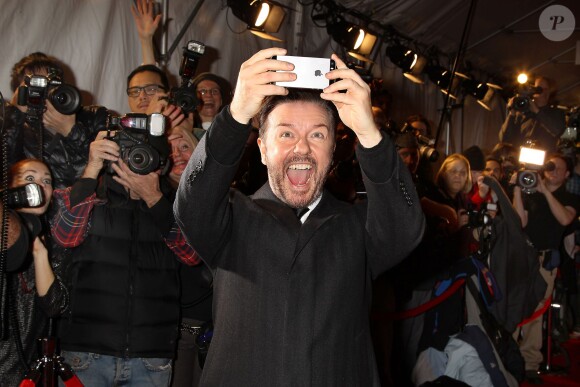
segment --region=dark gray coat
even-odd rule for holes
[[[379,382],[369,330],[368,316],[372,279],[404,258],[420,241],[425,221],[410,176],[387,137],[373,149],[357,149],[368,193],[368,204],[353,205],[339,201],[327,192],[302,226],[291,209],[274,196],[268,183],[250,198],[228,187],[236,171],[236,163],[230,163],[233,154],[240,155],[250,127],[236,124],[226,108],[215,120],[209,135],[202,139],[184,172],[174,207],[177,219],[187,239],[214,271],[214,314],[215,332],[203,373],[201,386],[378,386]]]

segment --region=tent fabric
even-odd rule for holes
[[[32,52],[41,51],[56,57],[69,67],[65,70],[65,81],[76,85],[82,91],[84,104],[100,104],[120,113],[129,112],[125,91],[127,74],[141,63],[140,45],[130,8],[132,0],[47,0],[39,1],[31,0],[11,1],[3,0],[0,16],[0,32],[4,42],[4,49],[0,59],[0,87],[5,99],[10,100],[12,92],[9,87],[10,69],[19,59]],[[234,87],[240,64],[260,49],[276,45],[287,47],[291,55],[327,57],[335,51],[344,56],[340,46],[329,37],[325,29],[314,26],[311,17],[311,6],[303,6],[298,2],[288,0],[282,3],[290,4],[295,11],[289,11],[278,36],[284,39],[284,43],[276,43],[259,38],[246,31],[245,25],[232,14],[223,1],[204,1],[195,17],[168,62],[168,72],[173,75],[173,84],[178,84],[178,71],[181,58],[181,49],[191,39],[206,43],[207,50],[200,60],[198,72],[211,71],[229,80]],[[408,115],[421,113],[430,119],[435,127],[439,124],[440,110],[443,105],[443,96],[430,81],[422,85],[414,84],[402,76],[401,71],[381,54],[372,69],[373,75],[384,79],[384,84],[394,98],[390,116],[397,122],[402,122]],[[488,113],[471,98],[467,98],[462,109],[453,109],[449,141],[442,135],[441,146],[449,142],[452,151],[459,151],[475,142],[485,149],[490,149],[497,141],[497,134],[504,116],[503,101],[496,97],[494,111]],[[198,1],[168,0],[168,47],[172,43]],[[431,11],[434,22],[444,17],[445,12],[451,12],[457,0]],[[404,18],[405,12],[416,1],[400,2],[399,12],[394,14]],[[461,128],[465,129],[462,137]]]

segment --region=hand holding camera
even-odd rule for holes
[[[72,129],[76,121],[76,116],[74,113],[69,115],[63,114],[57,110],[54,106],[50,101],[46,101],[46,109],[43,115],[42,121],[46,129],[53,134],[61,134],[62,136],[67,137]]]
[[[94,141],[90,144],[88,162],[82,176],[84,178],[90,178],[97,179],[98,176],[106,161],[113,163],[119,160],[120,154],[119,149],[120,149],[118,144],[110,139],[110,132],[104,131],[100,131],[97,135]]]
[[[160,170],[163,175],[168,171],[170,165],[169,160],[170,148],[165,133],[165,127],[166,119],[164,115],[159,113],[154,113],[150,115],[135,113],[130,113],[120,117],[114,116],[109,118],[108,130],[115,132],[107,138],[117,144],[119,148],[119,156],[128,166],[131,171],[141,175],[146,175],[153,171]],[[166,113],[176,117],[180,115],[180,111],[174,107],[169,107]],[[109,168],[108,173],[115,174],[114,168]]]
[[[136,200],[143,200],[147,205],[150,208],[157,203],[162,196],[159,184],[159,174],[155,172],[151,172],[145,175],[134,173],[123,160],[120,160],[116,163],[110,164],[115,173],[112,178],[124,187],[129,193],[131,199]]]
[[[66,84],[62,81],[62,74],[56,69],[50,68],[47,76],[37,75],[29,75],[25,76],[25,85],[18,87],[18,105],[27,107],[27,112],[26,117],[29,122],[38,122],[46,109],[46,103],[48,100],[59,113],[66,115],[72,115],[80,109],[81,105],[81,97],[79,91],[74,86]]]

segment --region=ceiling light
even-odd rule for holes
[[[228,5],[231,9],[234,15],[247,24],[249,30],[256,35],[266,39],[281,41],[280,39],[268,34],[278,32],[286,14],[285,10],[280,6],[272,2],[256,0],[228,0]]]
[[[372,51],[375,45],[377,40],[377,36],[373,34],[368,31],[366,31],[361,28],[359,33],[359,37],[355,43],[354,49],[348,51],[349,55],[359,60],[367,62],[373,62],[368,57]]]
[[[346,21],[341,16],[337,16],[333,20],[329,20],[326,27],[329,35],[337,42],[349,50],[357,50],[361,48],[363,44],[367,34],[361,27]]]
[[[451,76],[451,71],[441,66],[437,65],[428,65],[425,70],[430,80],[437,85],[444,94],[447,94],[447,89],[452,90],[456,89],[460,82],[459,78],[469,79],[466,75],[456,72],[455,75],[457,75],[453,78],[453,82],[450,86]],[[454,99],[458,98],[452,93],[449,96]]]
[[[463,82],[462,86],[466,92],[468,94],[474,97],[481,106],[490,111],[492,110],[490,105],[492,99],[494,95],[494,88],[485,83],[469,79]]]
[[[388,46],[385,53],[394,64],[401,68],[405,77],[416,83],[423,83],[423,81],[420,77],[421,73],[422,73],[427,62],[427,59],[423,56],[404,46],[399,43],[395,43],[395,44]]]

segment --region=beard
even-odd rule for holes
[[[331,164],[320,166],[316,160],[309,156],[293,156],[285,161],[282,165],[274,165],[266,158],[266,164],[268,173],[269,183],[274,194],[283,202],[293,208],[301,208],[306,207],[317,199],[322,193],[323,187],[329,172]],[[296,164],[307,163],[312,166],[312,172],[307,182],[308,188],[304,190],[299,190],[294,187],[287,175],[287,171],[290,164]]]

